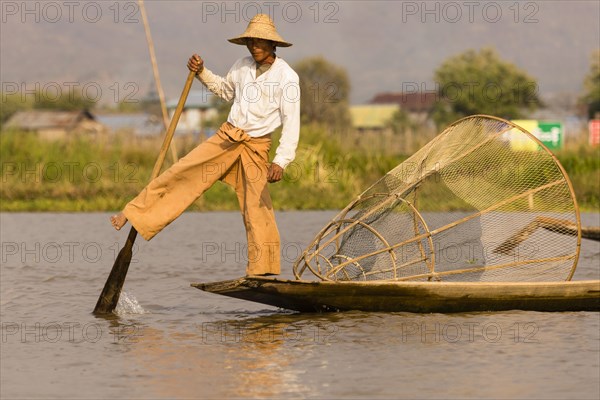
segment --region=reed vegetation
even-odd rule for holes
[[[120,209],[144,187],[148,180],[160,146],[160,139],[141,139],[123,135],[90,138],[78,135],[62,141],[43,141],[32,133],[4,130],[1,134],[0,156],[2,167],[2,185],[0,193],[0,211],[107,211]],[[356,133],[346,134],[333,134],[321,127],[307,125],[302,128],[300,144],[295,161],[287,168],[283,180],[269,187],[277,210],[338,209],[345,207],[350,201],[388,171],[408,157],[397,144],[394,138],[371,140]],[[590,147],[584,143],[575,143],[556,153],[573,182],[580,206],[583,210],[599,212],[600,207],[600,164],[599,149]],[[238,210],[238,204],[234,191],[225,184],[217,183],[191,206],[189,210]],[[197,144],[178,137],[176,144],[179,154],[185,154]],[[442,199],[435,199],[435,210],[444,209]],[[271,150],[273,154],[279,139],[276,132]],[[447,210],[455,209],[457,204],[448,204]],[[423,143],[429,139],[423,134]],[[170,164],[168,157],[165,167]]]

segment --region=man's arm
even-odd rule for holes
[[[196,54],[192,55],[188,61],[188,69],[195,72],[198,79],[213,93],[219,97],[227,101],[232,100],[235,94],[234,83],[231,75],[234,68],[231,69],[225,78],[213,73],[204,66],[204,62],[201,57]]]
[[[295,158],[296,150],[299,141],[300,121],[300,90],[298,78],[296,74],[293,79],[287,83],[284,87],[280,108],[281,117],[283,126],[281,138],[272,163],[280,167],[281,171],[273,167],[269,170],[271,178],[271,170],[275,169],[273,174],[282,176],[284,168]]]

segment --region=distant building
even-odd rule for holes
[[[17,129],[25,131],[36,132],[40,138],[51,140],[63,139],[72,134],[80,134],[97,135],[105,133],[105,128],[88,110],[72,111],[40,110],[29,110],[27,111],[20,111],[11,116],[4,126],[5,129]]]
[[[371,100],[370,104],[394,104],[398,106],[403,110],[407,112],[410,117],[416,122],[423,122],[427,120],[431,111],[438,100],[438,93],[432,92],[425,92],[423,93],[382,93],[378,94]]]
[[[399,109],[398,105],[382,104],[368,104],[366,105],[355,105],[350,107],[350,112],[352,123],[352,127],[362,133],[376,133],[391,134],[391,130],[389,124],[393,116]]]
[[[105,126],[112,133],[127,133],[135,135],[137,137],[155,137],[160,135],[164,130],[164,126],[161,119],[152,114],[146,113],[133,113],[129,114],[101,114],[97,115],[97,120]]]
[[[206,121],[217,116],[217,111],[214,102],[214,96],[206,90],[190,91],[185,104],[176,129],[176,134],[190,135],[196,139],[201,134],[208,136],[213,132],[205,132],[203,126]],[[179,99],[171,99],[166,104],[170,117],[172,117],[177,106]]]

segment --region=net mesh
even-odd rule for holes
[[[579,252],[580,234],[579,216],[573,192],[565,173],[553,155],[527,131],[507,121],[487,116],[472,116],[454,123],[419,151],[389,172],[357,198],[324,227],[293,266],[297,280],[310,273],[322,280],[345,281],[395,280],[422,281],[557,281],[570,279],[575,269]]]

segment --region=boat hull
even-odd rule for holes
[[[210,283],[192,283],[193,287],[209,292],[301,312],[319,312],[356,310],[382,312],[447,313],[487,311],[523,310],[540,311],[600,311],[600,281],[536,282],[532,283],[428,282],[406,282],[388,281],[366,282],[341,282],[284,280],[258,277],[248,277],[233,280]]]

